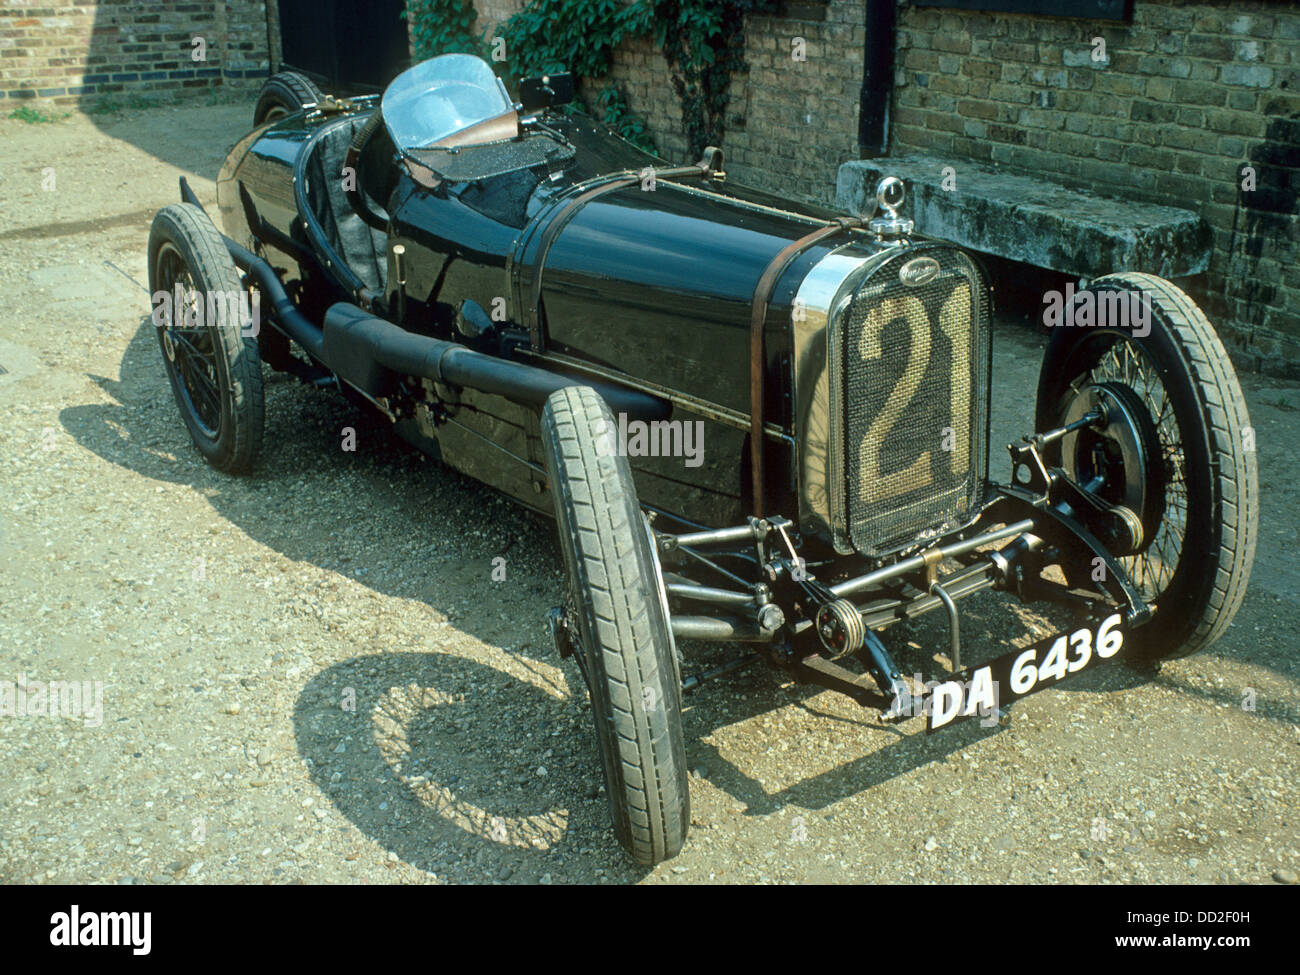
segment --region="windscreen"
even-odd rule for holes
[[[417,65],[400,74],[389,86],[382,97],[383,118],[398,151],[426,148],[470,127],[513,111],[513,106],[503,85],[483,60],[468,54],[446,54]]]

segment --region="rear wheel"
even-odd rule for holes
[[[550,395],[542,415],[542,440],[569,582],[568,611],[580,635],[584,677],[587,681],[615,830],[621,843],[638,863],[652,865],[674,857],[683,847],[690,819],[686,758],[681,723],[681,688],[667,616],[659,594],[654,558],[627,460],[613,449],[614,420],[605,402],[589,387],[568,387]]]
[[[276,121],[301,110],[307,105],[320,103],[324,96],[315,83],[299,72],[285,71],[274,75],[263,84],[255,108],[254,127]]]
[[[1234,369],[1214,329],[1191,299],[1168,281],[1145,273],[1120,273],[1092,282],[1086,290],[1132,296],[1150,309],[1149,333],[1137,336],[1132,328],[1056,328],[1047,350],[1038,388],[1036,429],[1045,430],[1079,418],[1099,403],[1115,418],[1107,428],[1074,433],[1048,449],[1047,463],[1062,466],[1076,483],[1100,485],[1094,490],[1103,500],[1130,510],[1140,540],[1114,555],[1153,610],[1153,619],[1133,634],[1133,644],[1140,654],[1154,659],[1186,656],[1209,645],[1225,631],[1244,598],[1258,534],[1258,487],[1254,434]],[[1067,566],[1067,575],[1074,583],[1088,578],[1085,567]]]
[[[249,309],[240,276],[216,228],[200,208],[180,202],[160,210],[152,223],[148,251],[150,292],[155,298],[154,322],[168,376],[184,422],[195,445],[213,467],[231,473],[249,470],[261,446],[264,420],[264,398],[258,345],[244,311]]]

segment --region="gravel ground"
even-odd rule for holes
[[[1006,727],[924,735],[918,723],[886,727],[843,697],[791,685],[762,669],[704,686],[685,711],[694,828],[684,854],[650,872],[630,866],[612,838],[581,678],[554,654],[540,621],[561,594],[560,557],[549,525],[416,454],[336,395],[268,377],[266,452],[254,477],[216,475],[189,445],[166,383],[142,287],[148,226],[154,210],[176,199],[175,176],[186,172],[207,205],[223,151],[243,133],[252,105],[191,102],[150,111],[37,125],[0,120],[0,288],[11,297],[0,328],[0,552],[0,680],[100,682],[103,707],[65,716],[0,717],[0,879],[9,882],[1059,882],[1294,883],[1300,867],[1300,681],[1297,546],[1300,388],[1243,377],[1260,451],[1264,527],[1252,588],[1233,628],[1213,649],[1155,672],[1111,665],[1016,704]],[[1064,618],[987,593],[963,609],[968,658],[992,657],[1051,633]],[[1003,323],[997,333],[995,444],[1026,430],[1040,342],[1028,329]],[[891,631],[887,641],[909,672],[941,662],[947,629],[930,621]],[[342,426],[358,429],[358,451],[339,451]],[[506,558],[506,580],[491,581],[495,557]],[[706,660],[726,655],[726,648],[694,647]]]

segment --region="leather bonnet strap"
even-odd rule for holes
[[[750,440],[753,499],[753,514],[757,517],[764,516],[764,383],[765,367],[764,328],[768,306],[775,285],[797,256],[810,247],[840,232],[864,225],[860,219],[843,217],[817,229],[787,245],[770,262],[759,279],[753,295],[750,341],[751,429]]]
[[[560,232],[582,208],[597,197],[640,183],[646,177],[656,180],[669,180],[689,178],[712,178],[721,175],[722,152],[714,147],[707,147],[698,163],[680,166],[648,168],[640,171],[631,171],[597,178],[586,188],[561,203],[543,230],[534,264],[527,305],[523,311],[532,347],[539,351],[542,346],[540,304],[544,271],[549,253]]]
[[[533,269],[527,304],[523,310],[526,325],[530,335],[530,344],[534,350],[540,350],[542,346],[540,306],[543,274],[549,253],[560,232],[587,203],[601,195],[633,185],[639,180],[635,174],[621,174],[592,186],[561,203],[543,231]]]

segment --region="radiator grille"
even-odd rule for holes
[[[972,260],[951,248],[908,249],[882,264],[858,288],[845,310],[836,345],[842,424],[845,523],[851,545],[863,555],[881,555],[923,534],[959,527],[980,501],[987,470],[988,293]],[[904,283],[899,271],[925,269],[918,256],[938,262],[938,274],[919,286]]]

